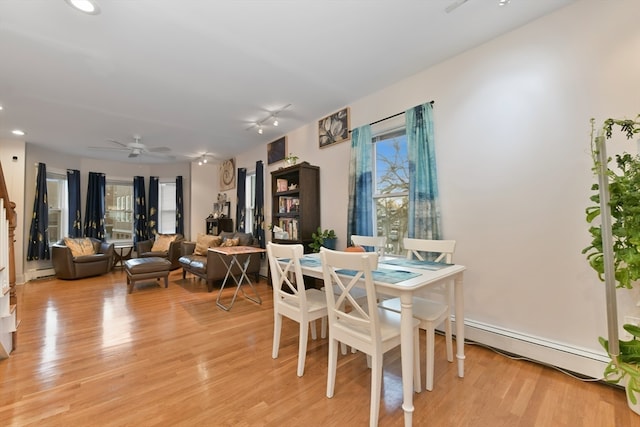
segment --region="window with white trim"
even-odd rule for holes
[[[106,241],[111,242],[131,243],[133,240],[134,228],[133,217],[134,202],[133,193],[133,182],[115,181],[106,180],[105,223],[105,235]]]
[[[158,212],[158,233],[165,234],[172,234],[176,232],[176,181],[159,182],[159,192],[158,197],[159,201]]]
[[[48,214],[48,237],[49,245],[52,245],[61,239],[68,235],[68,205],[67,200],[68,196],[67,181],[66,175],[57,173],[47,172],[46,180],[47,190]]]

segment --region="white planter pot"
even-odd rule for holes
[[[630,400],[627,393],[626,386],[625,389],[625,395],[627,396],[627,400],[629,408],[634,412],[639,415],[640,415],[640,394],[636,393],[635,395],[637,402],[636,404],[633,404]]]

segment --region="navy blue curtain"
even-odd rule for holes
[[[183,191],[183,176],[177,176],[176,179],[176,234],[180,234],[184,236],[184,214]]]
[[[68,236],[76,238],[82,237],[81,203],[80,182],[80,170],[67,170],[68,202]]]
[[[266,248],[264,222],[264,167],[262,161],[256,161],[256,181],[254,211],[253,236],[259,240],[261,248]]]
[[[148,239],[147,221],[146,217],[147,213],[146,206],[146,197],[144,177],[140,176],[134,176],[133,182],[134,204],[134,234],[133,243],[135,248],[137,243]]]
[[[245,232],[245,221],[246,199],[246,168],[238,168],[237,196],[237,206],[236,217],[237,231]]]
[[[39,163],[38,168],[36,184],[36,191],[33,209],[29,238],[27,260],[46,260],[50,259],[48,239],[48,207],[46,177],[46,165],[43,163]]]
[[[149,237],[155,236],[158,232],[158,219],[159,197],[159,178],[155,176],[151,176],[149,186],[149,202],[148,225],[149,231],[148,233]]]
[[[103,173],[89,172],[87,194],[87,199],[85,213],[84,233],[85,237],[92,237],[104,241],[105,239],[105,229],[104,225],[105,211],[105,202],[106,178]]]

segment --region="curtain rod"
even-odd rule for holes
[[[387,120],[401,115],[407,113],[404,111],[397,113],[389,116],[370,123],[369,124],[370,126]],[[429,103],[433,106],[435,102],[436,101],[432,100],[427,103]],[[351,131],[353,130],[349,130],[349,133],[353,132]]]

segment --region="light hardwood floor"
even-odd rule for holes
[[[271,359],[273,317],[271,289],[263,279],[257,286],[264,302],[261,306],[239,297],[230,313],[215,307],[216,291],[208,293],[204,282],[189,276],[183,281],[180,269],[171,273],[168,290],[152,281],[138,284],[132,294],[127,294],[124,272],[117,270],[108,275],[79,281],[39,280],[19,287],[21,321],[18,348],[9,358],[0,362],[0,426],[368,426],[370,376],[363,354],[340,355],[334,398],[326,398],[327,340],[310,341],[304,377],[296,377],[298,324],[284,320],[279,359]],[[470,345],[466,346],[465,379],[456,377],[456,364],[446,362],[442,337],[437,337],[434,391],[415,394],[415,426],[640,426],[640,417],[628,410],[623,390],[599,383],[584,383],[555,370],[528,362],[511,360],[486,349]],[[402,426],[400,356],[396,349],[385,360],[380,426]],[[424,361],[424,335],[420,344]]]

